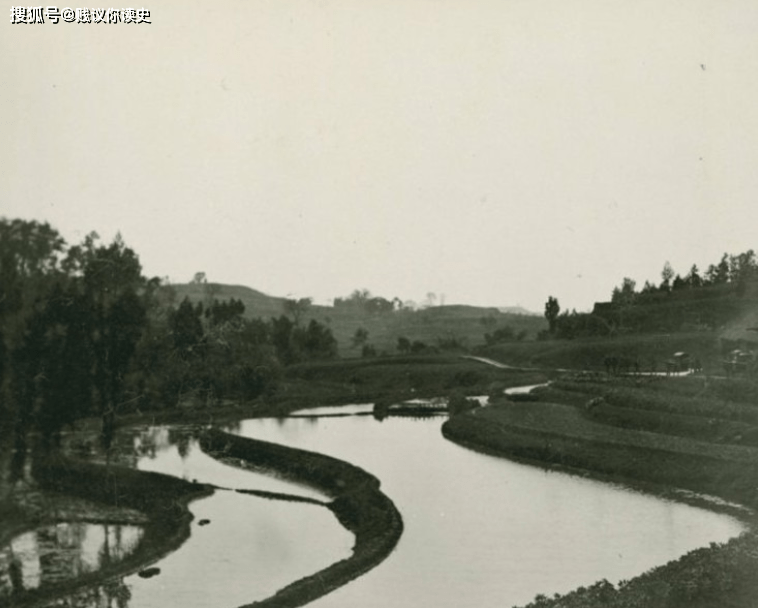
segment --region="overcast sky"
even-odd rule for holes
[[[8,16],[0,33],[0,215],[50,221],[73,244],[95,229],[108,242],[119,231],[140,256],[145,272],[183,282],[203,270],[211,281],[247,285],[274,295],[313,296],[320,302],[364,287],[381,296],[422,300],[427,292],[445,294],[446,303],[521,305],[540,312],[551,294],[566,308],[588,309],[627,276],[658,281],[665,260],[684,275],[694,261],[703,268],[728,253],[758,248],[758,5],[754,1],[642,0],[458,0],[180,1],[152,0],[143,5],[151,11],[151,25],[58,24],[12,25]]]

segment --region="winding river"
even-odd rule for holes
[[[479,454],[445,440],[439,430],[444,417],[391,417],[380,422],[367,415],[325,416],[330,410],[311,410],[283,420],[257,419],[244,421],[226,429],[237,434],[327,454],[355,464],[377,476],[403,516],[406,529],[394,553],[375,569],[310,605],[318,607],[455,606],[500,607],[528,603],[538,594],[551,595],[604,579],[617,583],[709,543],[726,541],[744,529],[738,519],[631,491],[625,488]],[[354,539],[322,505],[268,499],[239,493],[233,489],[264,490],[323,500],[318,491],[216,461],[201,451],[190,430],[179,427],[146,427],[126,430],[120,439],[130,463],[140,469],[163,472],[225,488],[189,505],[195,517],[191,536],[180,549],[157,563],[161,574],[147,579],[134,575],[122,579],[121,608],[238,606],[268,597],[281,587],[349,555]],[[21,568],[40,569],[44,561],[30,556]],[[99,603],[81,598],[75,605],[95,607]]]

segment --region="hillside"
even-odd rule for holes
[[[397,339],[402,336],[412,342],[419,341],[431,346],[437,346],[440,340],[454,340],[469,348],[484,344],[484,334],[508,326],[516,333],[524,331],[528,340],[534,339],[538,332],[548,327],[543,316],[504,313],[496,308],[456,305],[437,306],[415,311],[407,310],[372,314],[358,308],[319,306],[314,304],[302,318],[305,323],[314,319],[329,326],[338,342],[341,357],[360,356],[360,348],[352,348],[352,339],[357,329],[362,328],[368,332],[368,343],[379,353],[397,353]],[[194,302],[207,300],[209,293],[218,300],[239,299],[245,306],[245,315],[250,318],[267,318],[283,315],[285,298],[270,296],[248,286],[213,284],[179,284],[171,286],[175,292],[175,304],[187,297]]]
[[[283,314],[285,298],[273,297],[251,288],[237,285],[227,285],[212,283],[204,284],[190,283],[188,284],[172,284],[171,288],[175,291],[177,304],[187,297],[193,302],[204,301],[210,292],[212,297],[222,301],[232,299],[241,300],[245,306],[246,316],[253,318],[267,318]]]
[[[559,368],[605,371],[605,357],[615,356],[638,362],[642,372],[664,372],[666,362],[675,352],[684,351],[699,359],[707,373],[723,374],[721,346],[718,333],[713,331],[697,331],[693,332],[634,334],[610,337],[584,337],[568,340],[549,340],[493,345],[479,349],[478,354],[509,365],[553,369]]]
[[[542,314],[537,312],[531,311],[519,305],[516,306],[498,307],[498,310],[502,313],[511,314],[526,315],[542,317]]]
[[[758,308],[758,285],[752,283],[740,292],[731,285],[717,286],[649,294],[638,294],[633,302],[625,305],[612,302],[596,303],[592,313],[608,321],[637,332],[674,331],[690,331],[700,329],[720,329],[750,312]]]

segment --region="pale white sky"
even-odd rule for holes
[[[146,2],[153,25],[57,24],[11,25],[8,4],[0,35],[0,216],[48,220],[73,244],[93,229],[109,241],[118,229],[140,256],[146,273],[184,282],[201,270],[213,281],[248,285],[274,295],[314,296],[319,302],[364,287],[379,295],[421,300],[427,292],[445,293],[447,303],[524,306],[540,312],[548,295],[557,296],[563,307],[587,309],[626,277],[657,280],[666,259],[684,275],[693,261],[703,268],[723,254],[758,248],[758,6],[754,1],[670,0],[252,0],[204,2],[155,0]]]

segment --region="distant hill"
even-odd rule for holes
[[[526,309],[521,306],[509,306],[505,307],[498,307],[498,311],[502,313],[509,314],[525,315],[534,316],[542,316],[540,313],[532,311]]]
[[[515,333],[525,331],[528,339],[534,339],[537,333],[548,326],[544,317],[527,312],[502,312],[496,307],[482,307],[462,305],[437,306],[415,311],[403,310],[379,314],[372,314],[356,309],[314,305],[303,317],[304,324],[314,319],[329,326],[339,344],[339,351],[342,356],[360,356],[360,348],[353,348],[352,339],[357,329],[362,328],[368,331],[368,341],[378,352],[395,353],[398,338],[402,336],[410,340],[423,342],[429,346],[437,346],[441,340],[455,339],[470,348],[484,343],[484,334],[506,326],[512,327]],[[271,296],[245,286],[210,283],[206,284],[173,284],[176,305],[188,296],[192,302],[206,301],[210,295],[218,300],[239,299],[245,306],[245,317],[266,319],[284,314],[284,303],[286,298]]]
[[[261,292],[248,287],[236,285],[227,285],[214,283],[202,284],[191,283],[189,284],[174,284],[170,286],[175,290],[177,304],[187,297],[193,302],[204,301],[211,293],[213,298],[220,300],[238,299],[242,301],[245,306],[247,316],[251,318],[263,318],[276,317],[284,313],[284,298],[270,296]]]
[[[635,333],[668,332],[743,330],[758,319],[754,314],[758,307],[758,281],[751,281],[742,286],[741,290],[731,284],[717,285],[693,289],[682,289],[669,292],[662,291],[646,294],[638,294],[631,305],[624,306],[614,302],[596,302],[592,313],[608,322]]]

